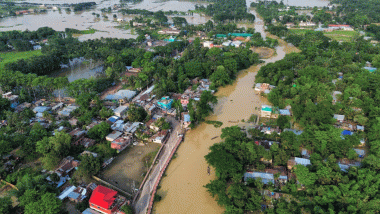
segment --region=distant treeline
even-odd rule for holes
[[[7,51],[11,49],[8,45],[12,45],[15,49],[17,51],[23,51],[32,50],[33,48],[32,44],[28,41],[34,40],[38,40],[39,41],[47,38],[56,34],[56,30],[55,32],[52,28],[47,27],[44,27],[40,28],[36,31],[26,31],[22,32],[14,30],[12,31],[1,32],[0,35],[0,51]]]
[[[128,14],[132,14],[137,15],[137,14],[139,15],[150,16],[154,15],[154,12],[149,11],[144,9],[121,9],[120,11],[123,15]]]
[[[142,2],[142,0],[120,0],[120,3],[137,3]]]
[[[73,7],[74,12],[80,11],[84,10],[89,9],[97,4],[94,2],[85,2],[83,3],[74,4],[72,5]]]
[[[247,12],[246,0],[236,0],[232,1],[226,0],[213,0],[214,4],[210,4],[206,7],[202,5],[200,6],[196,6],[196,10],[202,11],[206,13],[206,15],[213,16],[213,19],[217,22],[223,22],[229,20],[237,21],[242,20],[248,20],[252,21],[256,20],[254,15]]]

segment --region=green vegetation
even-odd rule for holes
[[[194,100],[190,99],[190,101],[188,105],[188,107],[191,123],[190,127],[193,128],[199,123],[204,121],[205,118],[210,115],[213,111],[213,109],[210,104],[214,104],[214,106],[217,102],[217,98],[209,91],[204,91],[201,95],[200,101],[195,103]]]
[[[91,139],[95,139],[99,141],[103,140],[110,132],[111,134],[111,127],[108,123],[104,122],[99,123],[101,124],[96,125],[88,131],[88,135]]]
[[[162,200],[162,196],[161,196],[156,193],[154,196],[154,202],[158,202]]]
[[[42,55],[41,50],[38,50],[34,51],[15,52],[15,51],[10,52],[6,52],[0,53],[0,59],[1,57],[0,65],[0,69],[4,69],[5,64],[15,62],[21,59],[27,59],[35,56],[39,56]]]
[[[134,214],[134,210],[133,210],[132,206],[125,204],[127,205],[125,205],[121,208],[121,212],[122,211],[126,214]]]
[[[370,73],[362,68],[368,60],[378,66],[380,47],[374,45],[351,32],[343,34],[354,37],[350,42],[339,43],[326,37],[322,32],[307,31],[304,35],[286,34],[285,40],[296,45],[303,52],[288,54],[285,58],[274,63],[269,63],[261,68],[256,77],[256,82],[264,82],[276,86],[267,97],[274,106],[283,108],[289,104],[292,108],[293,120],[304,131],[300,136],[290,132],[283,132],[279,135],[266,135],[257,129],[248,130],[252,138],[248,138],[238,127],[230,127],[222,130],[222,142],[211,147],[211,152],[205,156],[207,162],[215,168],[217,178],[205,186],[211,194],[216,197],[218,203],[226,208],[226,213],[238,213],[255,212],[261,209],[261,205],[267,205],[266,213],[366,213],[377,212],[377,207],[370,205],[379,201],[378,190],[368,190],[373,183],[380,182],[380,178],[377,174],[379,167],[376,163],[380,158],[378,149],[380,137],[377,133],[379,129],[380,114],[376,106],[380,101],[377,97],[376,85],[380,84],[380,74],[376,72]],[[291,177],[282,185],[275,176],[274,183],[263,184],[259,179],[242,180],[245,171],[262,171],[266,169],[274,169],[283,166],[286,173],[292,173],[296,177]],[[342,137],[342,130],[333,125],[337,122],[333,118],[334,113],[345,115],[345,120],[361,125],[365,125],[365,132],[358,131],[352,135]],[[288,160],[292,157],[301,157],[301,147],[311,152],[311,166],[298,166],[286,171]],[[265,121],[265,125],[278,126],[282,129],[290,127],[290,117],[280,116],[277,120]],[[368,155],[360,159],[353,149],[360,145],[359,139],[366,139],[365,149]],[[267,199],[262,195],[265,190],[283,194],[281,199]],[[341,169],[337,163],[346,160],[358,163],[360,167],[352,166],[346,170]],[[279,141],[267,149],[254,143],[263,139]],[[270,26],[269,31],[281,36],[285,28],[280,26]],[[333,91],[341,91],[343,96],[338,96],[333,103]],[[339,73],[343,73],[343,79],[338,80]]]
[[[287,6],[283,4],[283,0],[279,3],[276,1],[264,2],[266,1],[259,1],[258,3],[252,2],[250,6],[255,8],[258,13],[263,17],[264,21],[264,22],[268,24],[272,22],[272,20],[275,20],[280,23],[285,24],[289,22],[298,23],[302,21],[306,22],[306,21],[310,20],[310,17],[306,15],[298,15],[298,14],[295,7],[291,7],[290,10],[287,10]],[[282,16],[282,18],[281,19],[278,17]]]
[[[380,26],[375,24],[373,24],[369,25],[366,29],[366,30],[369,34],[371,36],[375,39],[378,40],[380,40]]]
[[[80,30],[69,28],[65,28],[65,33],[73,35],[71,34],[81,34],[79,35],[88,34],[95,34],[93,33],[97,32],[97,30],[92,28],[90,28],[86,30]]]
[[[143,162],[147,163],[147,167],[149,167],[152,163],[153,165],[153,161],[159,150],[159,148],[155,151],[151,152],[147,154],[143,157]]]
[[[41,161],[43,164],[45,169],[52,170],[57,166],[60,160],[68,155],[70,147],[71,147],[71,137],[69,134],[62,132],[56,132],[55,136],[49,137],[45,137],[41,140],[37,142],[36,143],[36,152],[37,152],[42,155]],[[45,135],[47,135],[46,132]]]
[[[249,119],[248,122],[254,123],[258,120],[257,119],[258,116],[254,114],[252,114]]]
[[[73,7],[73,11],[76,12],[77,12],[89,9],[95,6],[97,4],[94,2],[84,2],[82,3],[74,4],[70,5]]]
[[[102,165],[102,162],[100,158],[96,158],[92,155],[90,154],[86,154],[88,155],[82,155],[80,164],[78,168],[78,170],[76,170],[73,177],[78,181],[83,180],[88,182],[92,177],[92,176],[97,174],[100,170]]]
[[[130,106],[128,110],[128,120],[132,122],[141,122],[145,120],[148,114],[147,113],[141,106],[134,105],[130,105]]]
[[[324,35],[328,37],[337,41],[340,41],[351,42],[353,38],[359,36],[359,33],[355,31],[349,31],[339,30],[335,30],[337,31],[327,32],[323,32]],[[302,29],[289,29],[289,32],[293,34],[301,35],[305,35],[308,31],[309,32],[314,30]]]
[[[380,22],[380,4],[379,0],[370,0],[361,2],[361,1],[339,0],[335,0],[331,3],[336,3],[342,5],[337,8],[337,12],[338,14],[342,14],[342,20],[344,21],[348,24],[352,25],[356,27],[362,27],[363,25],[375,22]]]
[[[210,4],[206,7],[202,5],[201,6],[197,6],[196,5],[195,10],[203,12],[208,16],[212,16],[214,21],[219,22],[224,22],[230,20],[247,20],[252,21],[256,20],[254,15],[247,12],[246,0],[237,0],[233,1],[225,0],[213,0],[210,2],[214,2],[214,4]]]
[[[290,32],[294,34],[298,34],[303,35],[307,32],[312,31],[314,30],[308,29],[289,29],[289,33]]]
[[[208,124],[212,124],[215,128],[218,128],[222,126],[223,124],[223,122],[219,121],[213,121],[208,120],[204,121]]]

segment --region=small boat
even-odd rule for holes
[[[220,136],[216,136],[212,138],[210,139],[212,140],[216,138]]]

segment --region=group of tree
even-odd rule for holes
[[[256,140],[269,139],[275,137],[262,135],[259,130],[249,131],[253,138],[248,138],[236,127],[224,129],[222,136],[223,142],[212,146],[205,160],[216,169],[217,179],[206,185],[211,194],[217,196],[218,203],[226,207],[226,213],[242,213],[261,209],[261,204],[273,204],[272,208],[265,209],[267,213],[299,213],[303,212],[316,213],[364,213],[377,212],[378,208],[376,204],[379,199],[379,190],[371,188],[372,184],[380,182],[380,177],[377,172],[380,168],[378,162],[380,157],[379,148],[380,112],[377,106],[380,102],[376,85],[380,84],[380,74],[362,69],[367,61],[378,67],[380,47],[374,45],[360,37],[355,37],[352,42],[339,43],[324,36],[322,32],[309,32],[301,37],[286,35],[286,41],[292,41],[302,52],[285,55],[284,59],[262,67],[256,76],[256,82],[264,82],[276,86],[267,97],[273,105],[283,108],[288,105],[292,106],[293,122],[303,129],[301,136],[290,132],[284,132],[275,139],[280,143],[271,146],[269,150],[255,144]],[[311,152],[311,167],[297,166],[291,172],[296,175],[297,180],[289,178],[286,185],[269,184],[264,186],[259,180],[250,180],[243,182],[243,174],[247,169],[261,170],[278,166],[285,166],[290,157],[301,157],[301,147]],[[337,122],[333,118],[334,114],[346,115],[346,120],[365,126],[365,131],[342,137],[342,130],[332,125]],[[261,195],[263,189],[287,194],[287,200],[281,199],[271,202]],[[368,150],[367,156],[360,160],[353,149],[359,145],[361,139],[365,139]],[[360,167],[351,166],[347,171],[341,170],[337,162],[347,159],[353,161],[361,161]],[[279,117],[277,124],[284,128],[289,121]],[[341,91],[342,95],[337,95],[333,104],[333,91]],[[270,31],[280,32],[285,29],[274,27]],[[261,161],[271,159],[271,164]],[[338,78],[343,72],[343,78]]]
[[[18,190],[14,191],[14,195],[18,198],[19,205],[17,206],[22,208],[24,213],[27,214],[47,213],[52,214],[65,214],[67,213],[62,206],[62,201],[58,199],[57,194],[57,190],[52,185],[47,182],[46,177],[48,175],[42,175],[41,172],[35,170],[31,168],[23,168],[13,174],[12,178],[10,177],[5,180],[12,183],[16,186]],[[8,205],[5,198],[2,204],[2,208]],[[12,212],[8,212],[6,211],[1,213],[14,213]]]
[[[213,107],[217,102],[217,98],[210,92],[212,91],[203,91],[201,95],[200,100],[197,102],[191,99],[190,100],[187,108],[188,108],[189,113],[191,122],[191,127],[194,127],[201,122],[203,122],[207,116],[209,116],[213,111]]]
[[[27,30],[22,32],[14,30],[12,31],[5,31],[0,33],[0,51],[7,51],[11,50],[10,45],[14,47],[16,51],[26,51],[33,50],[33,46],[30,41],[38,42],[44,39],[46,39],[52,36],[56,35],[56,30],[55,32],[52,28],[46,27],[42,27],[35,31],[31,31]]]
[[[260,15],[263,19],[266,24],[271,24],[273,19],[274,20],[279,23],[285,24],[289,22],[298,23],[302,21],[306,22],[311,20],[310,16],[304,14],[300,15],[296,12],[296,8],[291,6],[288,10],[287,7],[282,1],[279,3],[276,1],[271,1],[267,2],[263,1],[258,1],[260,2],[252,2],[250,6],[255,8],[255,9]]]
[[[181,58],[176,60],[173,59],[169,61],[163,58],[153,61],[153,65],[152,68],[157,67],[153,70],[150,68],[148,72],[145,68],[139,75],[136,81],[137,82],[142,80],[143,84],[146,80],[155,79],[155,92],[158,96],[162,96],[170,92],[183,92],[190,84],[190,80],[197,77],[204,78],[208,78],[213,79],[211,88],[214,88],[228,84],[234,79],[238,71],[242,69],[247,68],[251,65],[259,62],[258,55],[254,53],[247,47],[236,48],[232,47],[223,49],[215,48],[210,49],[202,47],[199,39],[197,39],[184,50]],[[149,60],[146,64],[150,64]],[[147,78],[145,80],[141,78]]]
[[[52,170],[56,168],[61,159],[67,156],[70,150],[71,144],[71,136],[68,134],[64,132],[56,132],[54,136],[49,137],[45,137],[41,140],[37,142],[36,143],[36,151],[44,157],[41,158],[41,162],[43,163],[45,169],[50,170]]]
[[[73,11],[76,12],[77,12],[89,9],[96,5],[96,2],[85,2],[81,3],[73,4],[71,6],[73,7]]]
[[[203,12],[207,15],[212,16],[214,21],[216,22],[235,21],[245,20],[254,21],[256,17],[252,14],[247,12],[247,8],[246,1],[244,0],[236,0],[232,2],[233,1],[223,0],[212,0],[213,4],[208,4],[207,7],[203,6],[204,5],[198,6],[197,6],[196,10]]]
[[[360,2],[362,1],[339,0],[335,0],[331,2],[339,5],[336,10],[337,13],[345,23],[352,25],[356,27],[362,27],[367,24],[372,23],[376,23],[380,21],[380,14],[379,16],[380,8],[379,1],[377,0],[366,1]]]

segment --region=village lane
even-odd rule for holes
[[[175,118],[169,116],[167,119],[171,124],[173,128],[170,134],[169,138],[165,144],[164,147],[159,155],[158,162],[153,168],[145,183],[140,191],[140,195],[136,200],[134,204],[136,212],[136,214],[145,214],[147,211],[151,197],[155,197],[151,195],[153,190],[154,186],[159,178],[159,175],[165,164],[168,160],[173,149],[174,149],[175,145],[180,138],[179,134],[182,134],[181,125],[179,121],[175,120]]]

